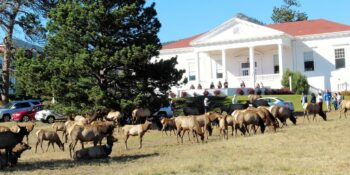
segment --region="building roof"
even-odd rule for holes
[[[293,36],[311,35],[315,34],[330,33],[335,32],[346,31],[350,30],[350,26],[330,21],[323,19],[319,19],[317,20],[312,20],[293,22],[289,22],[285,23],[275,24],[266,25],[267,27],[287,33]]]
[[[198,34],[194,36],[192,36],[188,38],[183,39],[173,42],[170,43],[162,46],[162,49],[167,49],[182,48],[191,47],[189,43],[197,38],[201,36],[206,33],[200,33],[202,34]]]
[[[350,31],[350,26],[330,21],[323,19],[319,19],[315,20],[300,21],[294,22],[289,22],[277,24],[273,24],[265,25],[267,27],[284,32],[293,36],[313,35],[316,34],[328,33],[346,31]],[[197,35],[166,44],[162,46],[162,50],[169,49],[184,48],[191,47],[190,42],[198,38],[204,34],[206,33],[202,33]]]

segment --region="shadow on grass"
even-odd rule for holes
[[[116,162],[120,163],[127,162],[143,158],[151,157],[160,155],[158,154],[160,153],[151,153],[151,154],[129,155],[127,155],[111,157],[104,159],[95,159],[79,161],[75,161],[71,159],[51,160],[38,161],[34,161],[30,163],[26,162],[22,163],[18,163],[15,167],[2,169],[6,172],[11,172],[28,171],[42,169],[56,170],[77,167],[87,165],[99,166],[111,163]]]

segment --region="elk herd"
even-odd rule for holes
[[[177,139],[177,143],[183,143],[183,138],[187,131],[188,139],[193,141],[191,142],[207,141],[212,134],[214,129],[217,128],[219,132],[219,137],[223,139],[228,139],[229,128],[231,128],[231,136],[237,136],[239,131],[242,136],[256,134],[258,130],[263,134],[268,127],[268,132],[276,132],[276,128],[287,126],[287,119],[296,125],[296,118],[291,110],[285,107],[279,106],[271,106],[267,107],[263,106],[255,107],[240,105],[245,108],[236,109],[228,108],[228,111],[216,112],[208,112],[203,114],[193,115],[186,115],[169,118],[154,119],[151,115],[150,109],[144,108],[135,109],[132,113],[133,124],[128,124],[124,125],[121,121],[123,115],[118,111],[113,111],[108,113],[102,120],[90,121],[86,118],[82,116],[77,116],[72,120],[68,120],[65,122],[57,122],[52,125],[52,129],[40,129],[35,132],[37,140],[35,146],[35,154],[40,143],[41,150],[44,154],[43,141],[47,142],[46,152],[48,151],[50,144],[55,152],[55,143],[61,151],[65,150],[65,143],[71,142],[68,145],[69,155],[73,160],[77,160],[101,158],[106,158],[111,154],[114,142],[118,141],[115,135],[114,129],[117,128],[118,132],[122,132],[124,139],[125,149],[129,149],[127,142],[130,136],[138,136],[139,140],[139,148],[142,148],[143,135],[150,129],[154,120],[159,120],[162,126],[160,129],[162,133],[168,135],[167,131],[173,132]],[[0,169],[9,166],[15,165],[23,152],[30,149],[28,135],[34,130],[35,122],[29,122],[23,126],[16,125],[10,128],[4,126],[0,126]],[[318,108],[318,106],[308,102],[304,108],[304,118],[310,114],[315,117],[318,113],[324,120],[328,120],[326,114]],[[350,101],[343,100],[340,110],[340,117],[343,112],[346,118],[346,113],[350,108]],[[92,142],[94,146],[85,148],[84,143]],[[74,150],[78,142],[82,145],[80,150]],[[104,138],[106,139],[105,144],[101,145]],[[26,136],[26,143],[22,140]]]

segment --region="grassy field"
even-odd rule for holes
[[[115,133],[120,140],[114,147],[109,159],[103,160],[95,160],[80,162],[75,162],[70,159],[68,151],[62,152],[56,146],[56,153],[50,148],[48,152],[43,153],[39,147],[38,153],[34,153],[36,140],[35,135],[36,130],[44,128],[51,129],[48,124],[39,123],[30,137],[30,144],[33,148],[23,154],[17,166],[3,170],[0,174],[48,174],[52,175],[73,174],[245,174],[270,174],[274,175],[287,174],[348,174],[350,169],[350,138],[348,134],[350,130],[350,119],[338,119],[339,113],[333,112],[328,114],[329,121],[308,122],[298,117],[298,123],[295,127],[289,122],[289,126],[280,129],[275,133],[268,133],[245,137],[241,136],[234,137],[230,135],[228,140],[220,140],[217,128],[207,143],[194,144],[185,137],[184,144],[177,144],[175,136],[163,136],[161,132],[152,130],[145,135],[143,149],[137,149],[138,139],[133,137],[129,141],[129,150],[125,150],[121,134]],[[12,125],[16,123],[1,123],[0,125]],[[76,148],[80,148],[80,143]]]

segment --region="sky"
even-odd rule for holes
[[[156,4],[157,16],[162,25],[158,36],[162,42],[165,42],[177,40],[185,38],[208,31],[228,20],[238,13],[242,13],[246,15],[254,18],[266,24],[272,23],[271,17],[272,11],[275,6],[279,7],[283,4],[283,0],[146,0],[148,5],[155,1]],[[301,6],[295,9],[307,14],[310,19],[318,19],[322,18],[348,25],[350,25],[350,18],[349,14],[350,0],[299,0]],[[24,37],[20,30],[16,30],[14,35],[18,38],[24,38]],[[4,35],[2,30],[0,33],[0,43]]]
[[[159,35],[161,42],[173,41],[185,38],[208,31],[230,19],[238,13],[242,13],[248,16],[256,19],[266,24],[272,23],[271,17],[274,6],[280,7],[283,3],[283,0],[147,0],[149,4],[151,1],[156,3],[155,7],[158,13],[158,18],[162,25]],[[296,10],[306,13],[310,19],[321,19],[321,18],[345,24],[350,26],[350,16],[349,14],[350,0],[299,0],[301,6],[296,8]]]

